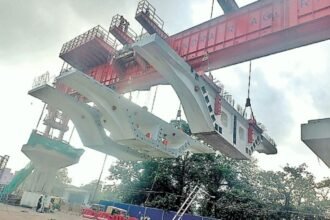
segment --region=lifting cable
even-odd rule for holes
[[[248,86],[248,93],[245,106],[243,113],[243,117],[244,116],[247,108],[249,107],[251,111],[251,119],[254,120],[255,120],[251,104],[250,94],[251,80],[251,71],[252,61],[250,61],[249,66],[249,71]]]
[[[181,109],[182,105],[180,101],[178,111],[177,110],[176,120],[178,120],[179,118],[180,122],[182,120],[181,116],[182,116],[181,112],[182,113]]]
[[[73,134],[75,130],[75,127],[74,124],[69,138],[68,143],[70,144]]]
[[[182,111],[181,109],[182,105],[180,100],[178,111],[177,109],[177,112],[176,119],[174,120],[178,121],[178,124],[175,125],[177,129],[181,129],[182,117]]]
[[[156,86],[154,95],[152,103],[151,110],[150,112],[152,113],[154,108],[156,98],[158,89],[158,86]]]
[[[41,121],[43,114],[44,116],[44,111],[45,111],[47,104],[46,106],[46,102],[43,107],[42,111],[38,120],[35,130],[37,130]]]
[[[209,59],[208,51],[207,50],[204,56],[202,61],[207,61],[207,70],[209,73],[209,77],[212,77],[213,79],[212,74],[210,70],[210,66]],[[214,5],[214,0],[212,0],[211,11],[210,19],[214,18],[213,17]],[[201,65],[202,67],[202,64]]]
[[[214,0],[212,0],[211,12],[210,19],[212,19],[213,15],[214,4]]]
[[[148,108],[150,104],[151,94],[151,89],[150,89],[147,91],[146,92],[144,100],[144,106]]]
[[[101,171],[99,175],[99,177],[97,181],[97,183],[94,189],[94,191],[92,195],[92,197],[90,201],[93,202],[94,202],[95,196],[96,198],[97,191],[99,187],[101,180],[104,170],[107,159],[107,156],[109,155],[105,154],[104,160],[102,166]]]
[[[153,192],[154,187],[158,177],[159,176],[160,164],[158,163],[159,164],[156,171],[155,177],[154,177],[152,185],[150,190],[144,203],[145,210],[144,211],[143,217],[146,217],[146,213],[147,209],[146,205],[149,199],[151,192]]]

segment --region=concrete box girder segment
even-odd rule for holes
[[[249,125],[248,120],[241,115],[236,109],[223,98],[221,99],[222,111],[221,115],[215,115],[214,108],[215,97],[220,93],[216,90],[200,76],[162,39],[156,35],[152,35],[141,40],[133,44],[133,49],[145,59],[149,63],[153,66],[156,71],[166,79],[176,92],[181,102],[191,130],[193,134],[201,138],[211,145],[214,149],[219,151],[226,155],[236,159],[249,159],[253,151],[257,150],[259,152],[269,154],[277,153],[275,142],[269,140],[268,136],[264,136],[256,129],[254,129],[254,143],[248,143],[247,133]]]
[[[179,130],[172,125],[152,114],[145,109],[133,103],[121,95],[109,88],[101,84],[87,75],[79,71],[72,71],[57,78],[57,81],[66,85],[72,88],[93,102],[99,110],[104,120],[101,120],[103,126],[110,131],[112,139],[118,143],[127,145],[151,157],[176,157],[188,150],[194,153],[212,153],[213,150]],[[113,132],[114,129],[119,132]]]
[[[86,147],[111,155],[121,160],[143,160],[149,157],[136,151],[132,149],[127,146],[119,144],[115,142],[110,138],[106,134],[102,125],[100,115],[98,111],[92,107],[84,103],[78,101],[72,97],[46,84],[30,91],[29,90],[29,94],[41,100],[50,105],[59,109],[67,114],[74,124],[82,142]]]
[[[330,117],[325,119],[309,120],[307,124],[302,124],[301,127],[301,140],[320,158],[329,168],[330,166]]]

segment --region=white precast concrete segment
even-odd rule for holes
[[[105,86],[80,71],[74,70],[57,78],[58,82],[62,83],[74,89],[94,103],[100,111],[100,113],[105,120],[101,120],[103,126],[110,131],[112,139],[118,143],[127,145],[152,157],[176,157],[188,150],[194,153],[210,153],[214,152],[213,150],[179,130],[172,125],[166,122],[149,112],[145,109],[133,103],[120,94]],[[113,132],[114,129],[120,132]]]
[[[107,136],[101,123],[100,116],[99,112],[95,109],[84,103],[78,101],[72,97],[68,95],[63,93],[47,84],[29,91],[29,94],[41,100],[50,105],[59,109],[67,114],[73,122],[81,139],[83,144],[87,147],[116,157],[122,160],[140,160],[145,159],[148,157],[126,146],[117,143],[112,140]]]
[[[133,45],[133,49],[157,70],[172,86],[176,92],[182,104],[186,116],[189,122],[189,125],[192,133],[207,132],[213,131],[214,127],[202,94],[201,92],[195,92],[194,89],[195,85],[199,86],[197,82],[194,79],[195,75],[190,72],[191,68],[190,67],[166,42],[156,35],[151,35],[153,36],[143,38],[143,39]]]
[[[277,152],[275,143],[269,141],[256,130],[254,132],[255,143],[249,144],[246,137],[247,131],[249,125],[247,120],[231,105],[224,99],[222,99],[222,105],[223,111],[222,115],[228,115],[228,125],[224,124],[221,117],[214,114],[213,109],[215,97],[219,91],[216,91],[194,71],[192,71],[190,65],[186,63],[184,59],[177,54],[166,42],[157,35],[151,35],[133,44],[133,49],[157,70],[173,87],[181,101],[182,105],[190,127],[193,133],[210,144],[217,150],[233,158],[240,159],[250,159],[251,153],[255,150],[262,153],[273,154]]]
[[[326,119],[309,120],[307,124],[302,124],[301,127],[301,140],[320,158],[329,168],[330,166],[330,118],[324,118]]]

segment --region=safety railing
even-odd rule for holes
[[[73,70],[73,67],[71,65],[64,61],[62,67],[60,71],[60,74],[58,75],[61,75],[66,74],[64,73],[71,71],[69,70]]]
[[[163,28],[164,24],[164,22],[156,13],[156,9],[146,0],[141,0],[138,4],[137,10],[136,12],[136,16],[141,13],[145,14],[146,16],[150,17],[150,19],[156,23],[160,28]]]
[[[142,34],[136,37],[136,41],[139,41],[151,35],[148,33],[142,33]]]
[[[31,135],[38,136],[38,135],[44,137],[48,138],[48,139],[60,142],[66,145],[70,145],[71,146],[69,142],[63,139],[60,139],[55,136],[49,134],[48,136],[46,133],[45,133],[41,131],[34,129],[33,128]],[[69,151],[70,151],[70,149],[66,149]],[[74,152],[74,150],[71,151]]]
[[[270,142],[273,146],[276,146],[276,143],[273,138],[270,137],[267,133],[263,132],[262,134],[264,138]]]
[[[54,75],[50,75],[50,74],[47,70],[47,72],[38,76],[34,78],[32,85],[32,89],[34,89],[41,86],[48,84],[49,85],[53,85],[54,81],[55,83],[56,76]]]
[[[130,25],[129,22],[121,15],[117,14],[112,18],[110,26],[110,30],[116,27],[122,31],[123,32],[127,34],[131,39],[135,40],[137,38],[137,34],[128,26]]]
[[[100,39],[109,45],[113,48],[116,49],[117,45],[114,39],[111,38],[108,31],[107,31],[101,26],[99,25],[95,27],[76,37],[63,45],[61,50],[60,55],[68,52],[84,44],[93,39],[98,38]]]

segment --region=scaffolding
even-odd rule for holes
[[[116,44],[115,40],[111,38],[109,34],[102,26],[99,25],[95,27],[76,37],[63,45],[61,50],[60,55],[67,53],[72,50],[96,38],[97,38],[103,41],[113,48],[116,49],[118,45]]]
[[[164,39],[168,37],[168,35],[164,32],[163,28],[164,26],[164,22],[156,13],[156,9],[146,0],[141,0],[138,4],[138,5],[135,17],[138,22],[144,27],[149,34],[157,34]]]
[[[7,155],[3,155],[5,156],[0,156],[0,180],[4,172],[8,162],[9,158],[9,156]]]
[[[128,26],[130,25],[128,21],[121,15],[117,14],[112,18],[109,30],[110,34],[111,33],[124,45],[133,43],[137,37],[137,34]]]
[[[115,40],[110,37],[110,33],[108,32],[102,27],[98,25],[84,33],[71,40],[63,45],[60,53],[60,57],[67,63],[73,67],[81,71],[86,73],[92,68],[101,64],[108,62],[117,52],[117,44]]]
[[[156,13],[156,9],[146,0],[141,0],[138,4],[137,10],[136,12],[136,16],[140,14],[143,14],[149,17],[159,28],[163,29],[164,23],[164,22]]]

